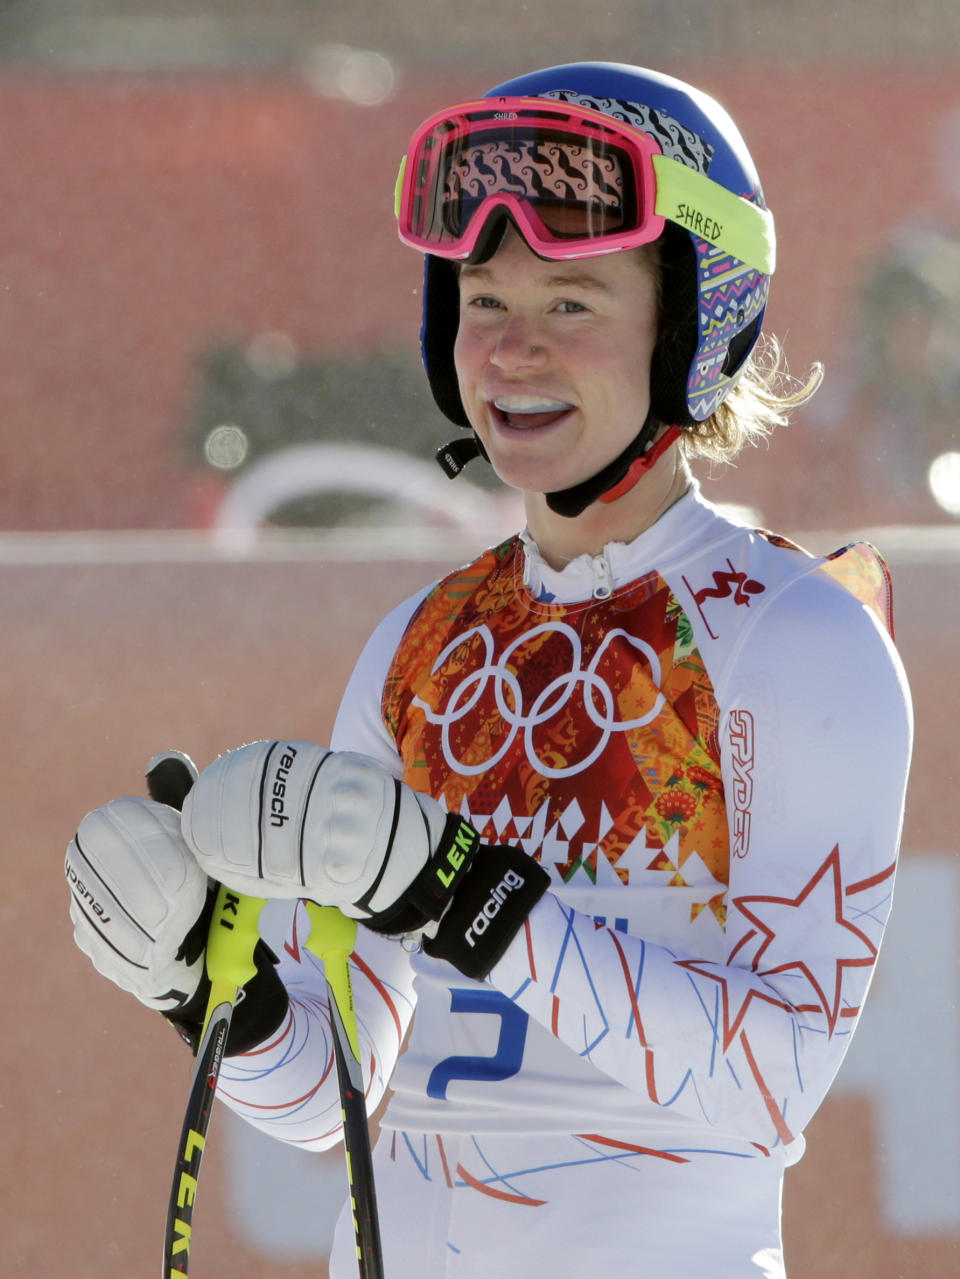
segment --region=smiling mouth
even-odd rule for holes
[[[496,397],[492,402],[492,406],[502,424],[515,429],[528,429],[551,425],[573,410],[575,406],[567,402],[539,396],[517,395]]]

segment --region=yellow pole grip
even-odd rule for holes
[[[325,907],[306,900],[305,907],[312,927],[305,946],[323,963],[328,986],[337,1003],[354,1058],[359,1062],[360,1050],[349,970],[349,957],[354,949],[358,922],[344,915],[336,907]]]
[[[205,1032],[214,1009],[224,1002],[234,1003],[239,989],[255,976],[256,970],[253,954],[259,939],[259,918],[266,900],[235,893],[224,885],[219,886],[208,935],[205,962],[211,988],[203,1030]]]

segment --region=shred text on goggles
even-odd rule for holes
[[[772,215],[683,163],[664,156],[655,139],[598,111],[536,98],[492,98],[458,104],[428,119],[415,133],[397,178],[396,209],[400,239],[423,252],[451,259],[469,259],[494,209],[510,213],[531,249],[550,260],[587,257],[636,247],[659,238],[666,219],[677,223],[758,271],[771,275],[776,262]]]

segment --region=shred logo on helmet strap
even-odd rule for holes
[[[725,401],[760,335],[775,259],[773,223],[750,155],[735,123],[714,99],[680,80],[649,70],[616,63],[573,63],[523,75],[493,88],[481,99],[433,116],[416,134],[397,187],[401,237],[426,253],[421,338],[423,360],[434,398],[443,413],[459,426],[470,427],[460,396],[452,355],[460,307],[453,259],[480,261],[497,250],[508,219],[540,257],[557,259],[620,251],[656,239],[660,253],[662,292],[660,329],[651,364],[651,410],[625,452],[585,483],[546,497],[552,509],[573,517],[598,498],[612,500],[633,485],[650,463],[653,443],[663,423],[683,429],[705,420]],[[474,437],[443,449],[452,475],[481,450]],[[437,219],[414,235],[412,189],[423,199],[433,193],[416,211],[423,216],[432,198]],[[580,139],[593,148],[586,160],[573,154]],[[411,173],[411,158],[423,141],[429,142]],[[553,142],[560,148],[549,155],[542,142]]]

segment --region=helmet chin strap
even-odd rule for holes
[[[669,426],[655,443],[655,437],[663,425],[651,407],[638,434],[617,457],[591,478],[566,489],[545,494],[547,505],[553,512],[568,518],[575,518],[595,501],[611,503],[630,491],[666,450],[680,436],[680,427]]]
[[[574,486],[545,494],[547,505],[555,513],[567,518],[576,518],[595,501],[611,503],[630,491],[681,434],[681,427],[670,426],[654,441],[662,424],[651,407],[638,434],[619,455],[592,477]],[[457,439],[439,449],[436,454],[437,462],[449,478],[455,478],[474,457],[488,457],[475,432],[470,437]]]
[[[448,478],[455,479],[470,461],[479,456],[490,461],[476,433],[472,432],[469,437],[460,437],[439,448],[435,454],[435,459]]]

